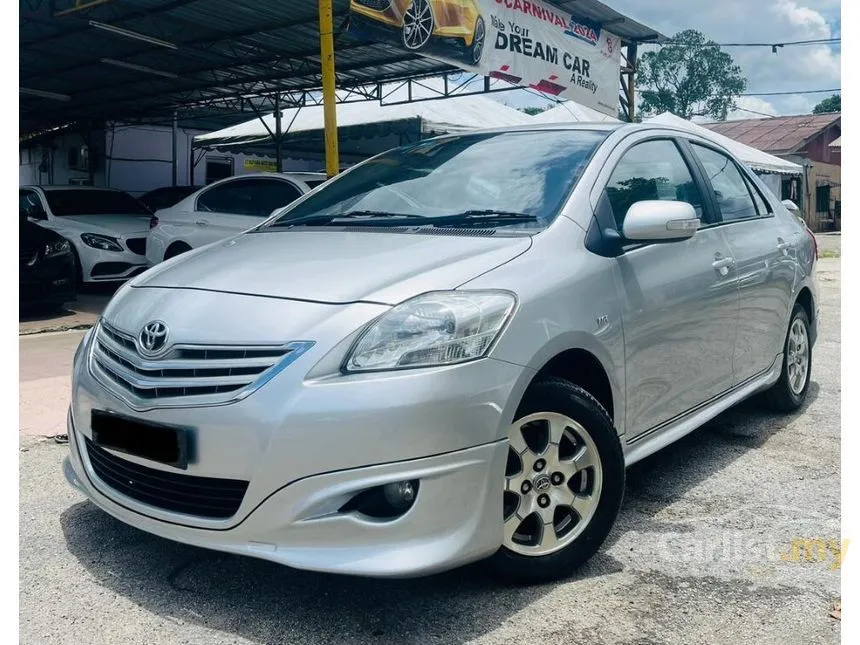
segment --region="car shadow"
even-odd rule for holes
[[[528,605],[540,601],[558,585],[620,572],[624,566],[606,551],[627,531],[665,530],[665,525],[652,519],[664,507],[678,500],[692,487],[721,470],[745,452],[760,446],[818,398],[820,387],[813,381],[804,408],[793,415],[772,414],[755,398],[730,409],[701,428],[628,470],[627,491],[619,519],[603,548],[567,582],[515,587],[493,578],[480,563],[433,576],[407,580],[381,580],[321,574],[292,569],[249,557],[230,555],[168,541],[123,524],[86,501],[69,507],[60,518],[68,549],[100,585],[155,614],[177,621],[190,622],[259,643],[415,643],[466,643],[492,631]]]
[[[220,553],[172,542],[125,525],[86,501],[66,509],[60,520],[68,549],[99,585],[170,621],[190,622],[258,643],[399,643],[465,643],[493,631],[514,614],[550,593],[560,583],[525,586],[505,584],[492,577],[480,563],[442,574],[414,579],[375,579],[330,575],[296,570],[253,558]],[[620,563],[602,552],[581,569],[576,578],[593,578],[621,570]]]
[[[112,296],[121,285],[110,283],[82,287],[79,291],[75,300],[65,303],[61,306],[29,305],[19,305],[19,323],[48,322],[56,321],[61,323],[65,320],[83,314],[98,317]]]
[[[67,308],[67,304],[60,307],[47,307],[36,305],[24,305],[19,307],[19,323],[40,322],[57,320],[57,321],[74,316],[75,312]]]
[[[696,530],[688,524],[669,525],[654,519],[665,507],[678,501],[691,489],[728,466],[749,451],[761,447],[773,436],[803,414],[818,398],[821,388],[817,381],[811,380],[806,400],[800,409],[790,414],[775,412],[767,408],[760,395],[746,400],[724,412],[683,438],[628,468],[625,497],[619,519],[608,539],[605,548],[613,544],[627,531],[667,531],[686,532]]]

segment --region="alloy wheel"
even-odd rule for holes
[[[413,0],[411,4],[404,14],[403,23],[403,41],[406,48],[413,50],[417,50],[422,48],[426,45],[430,38],[433,30],[433,16],[431,7],[428,0]]]
[[[809,351],[810,351],[807,328],[802,319],[796,318],[793,322],[789,333],[787,365],[788,373],[788,385],[794,395],[801,395],[806,385],[809,368]]]
[[[483,19],[479,17],[476,24],[474,37],[472,47],[472,62],[475,66],[479,64],[482,56],[485,38],[485,27]]]
[[[541,556],[561,550],[575,540],[588,525],[598,507],[603,481],[603,472],[597,447],[589,433],[581,424],[560,413],[541,412],[521,418],[511,426],[509,433],[510,444],[505,477],[504,506],[504,546],[515,553],[530,556]]]

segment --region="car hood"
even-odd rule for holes
[[[120,215],[103,214],[105,215],[85,215],[56,217],[58,223],[73,227],[83,233],[94,233],[116,237],[126,238],[137,235],[147,236],[149,229],[150,216]]]
[[[369,302],[396,304],[412,296],[431,290],[451,289],[524,253],[532,245],[530,236],[493,236],[463,235],[462,229],[447,234],[325,231],[304,229],[300,230],[249,233],[193,251],[157,266],[139,277],[131,285],[136,288],[159,287],[189,288],[330,303]]]

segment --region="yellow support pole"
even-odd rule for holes
[[[326,172],[329,178],[335,176],[339,170],[338,140],[336,110],[334,45],[333,40],[333,0],[319,0],[319,22],[323,92],[325,141]]]

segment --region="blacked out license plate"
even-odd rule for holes
[[[166,464],[186,470],[188,463],[188,434],[186,429],[172,426],[153,423],[93,409],[91,416],[92,441],[101,447]]]

